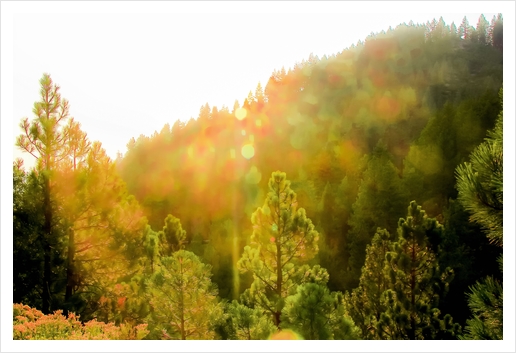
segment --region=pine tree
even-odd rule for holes
[[[362,269],[359,286],[346,295],[346,308],[352,318],[356,324],[361,330],[363,338],[372,339],[380,337],[376,330],[376,326],[380,318],[382,313],[386,311],[385,303],[381,301],[383,292],[390,288],[390,281],[385,271],[387,253],[392,251],[392,244],[395,239],[391,239],[391,235],[384,229],[379,228],[374,236],[370,245],[367,245],[365,263]]]
[[[458,166],[456,170],[458,195],[458,200],[471,215],[469,220],[480,225],[483,229],[488,239],[494,244],[503,247],[503,109],[498,116],[494,130],[490,131],[485,141],[474,150],[470,157],[470,161]],[[467,321],[466,334],[461,339],[503,339],[503,285],[491,276],[487,278],[471,287],[468,296],[468,304],[473,314],[473,318]],[[503,261],[501,256],[499,260],[501,271],[503,268]],[[503,90],[500,89],[500,98],[503,104]]]
[[[492,41],[494,47],[500,49],[498,50],[503,50],[503,19],[502,14],[498,14],[493,26],[492,33],[492,37],[491,41]]]
[[[242,257],[237,264],[242,272],[252,272],[254,281],[249,293],[256,305],[269,312],[273,317],[275,325],[279,327],[281,311],[283,307],[285,298],[292,293],[303,280],[305,268],[298,266],[304,261],[311,259],[317,252],[318,233],[303,208],[298,208],[295,192],[291,189],[285,173],[278,171],[272,173],[268,183],[269,192],[263,206],[258,208],[252,215],[253,232],[250,245],[245,247]]]
[[[155,330],[163,332],[163,336],[184,340],[189,339],[212,339],[215,335],[209,321],[221,313],[221,309],[217,302],[217,291],[210,280],[211,276],[210,266],[202,263],[197,256],[188,251],[180,250],[167,257],[161,258],[161,262],[154,275],[147,282],[147,289],[146,296],[151,307],[150,322]]]
[[[263,340],[269,338],[271,334],[277,331],[276,327],[269,316],[263,314],[263,311],[257,308],[250,308],[234,300],[233,302],[228,305],[229,322],[228,326],[230,326],[235,335],[232,338],[240,340]]]
[[[68,236],[67,261],[67,281],[65,310],[71,310],[85,318],[94,315],[97,306],[95,302],[107,294],[120,279],[133,271],[141,252],[141,236],[146,224],[139,205],[133,197],[127,194],[127,190],[116,170],[115,165],[98,142],[93,142],[86,157],[78,162],[77,169],[62,169],[57,172],[55,194],[60,206],[59,214]]]
[[[243,107],[247,109],[249,109],[253,106],[256,101],[256,97],[254,95],[252,91],[249,91],[247,98],[244,101]]]
[[[382,299],[387,310],[381,314],[376,328],[380,338],[399,339],[434,339],[448,333],[453,337],[459,328],[457,324],[453,324],[450,316],[446,315],[443,320],[439,318],[440,313],[437,307],[439,298],[438,294],[440,287],[447,285],[452,273],[448,270],[441,271],[438,266],[435,253],[432,249],[429,239],[436,237],[443,231],[443,227],[434,219],[428,218],[425,212],[413,200],[408,208],[408,215],[406,219],[400,219],[398,229],[398,240],[393,245],[393,251],[387,253],[386,257],[387,263],[386,270],[391,282],[388,289],[382,294]]]
[[[13,303],[23,303],[32,307],[42,307],[42,282],[41,269],[44,263],[42,247],[42,239],[40,235],[43,229],[44,220],[42,204],[43,203],[42,178],[34,171],[28,172],[23,169],[23,160],[19,159],[13,165],[13,284]]]
[[[81,130],[80,124],[71,118],[63,130],[66,137],[64,148],[64,156],[67,156],[59,164],[58,176],[59,180],[56,192],[60,194],[60,203],[62,207],[61,215],[68,226],[67,263],[66,265],[67,275],[65,295],[65,305],[64,315],[67,316],[71,304],[70,301],[76,285],[77,275],[74,260],[76,249],[75,231],[74,225],[80,217],[86,213],[87,208],[91,206],[84,198],[84,187],[87,176],[87,157],[91,147],[91,144],[87,137],[86,133]]]
[[[20,126],[24,133],[16,139],[16,145],[22,150],[30,154],[37,159],[37,170],[41,173],[43,180],[43,203],[44,225],[42,235],[42,243],[44,258],[42,303],[42,312],[48,315],[51,311],[52,294],[50,290],[53,280],[52,269],[52,248],[56,242],[56,236],[54,232],[54,227],[57,222],[53,198],[53,177],[58,164],[64,158],[66,135],[63,130],[63,124],[69,119],[69,102],[61,97],[59,86],[55,85],[48,74],[44,74],[40,81],[40,101],[34,103],[33,112],[36,118],[31,122],[25,117]]]
[[[488,238],[494,243],[501,246],[503,245],[503,109],[499,115],[494,130],[490,131],[484,142],[477,147],[472,153],[470,157],[470,161],[458,166],[456,170],[458,195],[458,199],[467,211],[471,212],[471,221],[475,222],[482,226],[485,231]],[[501,89],[500,94],[501,101],[503,98],[503,92]]]
[[[466,16],[464,16],[458,31],[459,35],[459,39],[460,38],[464,40],[469,40],[470,38],[470,26]]]
[[[238,100],[235,100],[233,107],[233,111],[232,114],[235,114],[236,110],[240,108],[240,104],[239,104]]]
[[[325,283],[305,283],[297,287],[296,294],[290,296],[286,298],[285,306],[282,311],[282,320],[281,327],[291,329],[299,334],[305,339],[313,340],[342,339],[359,339],[359,330],[354,324],[352,319],[345,313],[342,301],[343,297],[340,292],[330,292]]]
[[[385,147],[379,145],[375,149],[367,164],[367,168],[363,175],[356,201],[353,205],[353,212],[348,223],[351,228],[347,237],[347,246],[350,254],[349,263],[351,279],[351,287],[346,289],[355,288],[358,284],[361,269],[365,261],[365,250],[374,235],[377,228],[384,228],[391,232],[395,231],[396,224],[394,220],[398,219],[403,213],[403,204],[406,203],[401,182],[396,168],[389,159],[388,153]]]
[[[464,335],[459,336],[460,339],[471,340],[475,339],[478,340],[503,340],[503,286],[493,277],[490,276],[470,287],[470,293],[468,293],[468,304],[473,314],[473,318],[467,320]],[[503,264],[500,260],[500,270],[503,270]]]
[[[476,31],[478,34],[478,40],[480,44],[487,45],[488,43],[488,31],[489,23],[486,19],[484,15],[482,14],[479,18],[476,29]]]
[[[263,89],[261,83],[259,82],[256,87],[254,96],[256,100],[259,104],[263,104],[265,102],[265,98]]]
[[[183,248],[186,241],[186,231],[182,229],[181,223],[179,219],[169,214],[165,220],[165,224],[162,231],[158,233],[160,252],[160,256],[171,256],[173,252],[175,252]]]
[[[452,24],[450,26],[450,31],[451,35],[453,38],[457,37],[458,33],[457,35],[457,28],[454,22],[452,22]]]
[[[145,257],[143,263],[143,273],[151,275],[154,273],[156,267],[159,263],[160,253],[159,249],[161,244],[158,233],[152,230],[150,226],[146,225],[144,232],[144,240],[143,244]]]
[[[205,124],[210,120],[211,114],[211,109],[208,103],[204,104],[206,105],[201,106],[198,118],[198,121],[203,124]]]

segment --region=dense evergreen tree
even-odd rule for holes
[[[358,329],[354,324],[352,319],[345,313],[342,301],[343,297],[340,292],[336,292],[330,293],[325,284],[308,282],[297,287],[296,294],[290,296],[286,298],[285,306],[282,311],[282,328],[289,328],[298,333],[305,339],[313,340],[340,339],[359,339]]]
[[[281,313],[285,298],[294,291],[304,278],[303,268],[298,266],[303,262],[310,259],[318,252],[318,233],[303,208],[298,208],[295,192],[291,189],[285,173],[277,171],[272,173],[268,183],[269,191],[263,206],[258,208],[252,217],[253,229],[250,245],[245,247],[243,255],[238,264],[242,272],[252,272],[254,280],[250,290],[250,294],[257,305],[270,313],[274,320],[275,325],[279,327]]]
[[[457,188],[459,193],[458,200],[462,203],[466,210],[472,214],[471,220],[482,226],[490,240],[496,244],[502,246],[503,242],[503,110],[497,119],[495,128],[488,135],[485,141],[476,148],[471,155],[470,161],[460,165],[457,169]]]
[[[181,250],[168,257],[162,258],[159,267],[147,284],[147,296],[151,308],[150,321],[154,330],[162,331],[165,337],[180,339],[209,339],[214,337],[214,333],[210,323],[210,317],[216,316],[221,309],[217,302],[217,292],[210,279],[211,275],[210,266],[204,264],[191,252]]]
[[[13,166],[13,262],[14,266],[13,277],[13,302],[18,303],[29,303],[35,307],[42,307],[42,284],[41,271],[44,264],[41,233],[43,229],[44,220],[42,204],[43,204],[42,181],[40,176],[34,172],[29,173],[24,170],[22,161],[18,160]]]
[[[478,39],[479,43],[485,45],[489,44],[488,41],[488,31],[489,23],[486,19],[484,15],[483,14],[479,17],[476,29],[476,31],[478,34]]]
[[[50,289],[54,280],[52,272],[52,250],[57,243],[55,228],[57,221],[55,214],[55,202],[53,198],[52,190],[54,183],[52,179],[58,164],[63,158],[65,142],[67,137],[63,130],[63,126],[69,118],[69,102],[61,97],[59,86],[55,85],[48,74],[44,74],[40,81],[40,101],[34,103],[33,111],[35,118],[31,121],[25,117],[20,126],[24,132],[16,140],[17,146],[37,159],[37,168],[41,175],[43,182],[43,201],[42,205],[44,218],[44,223],[41,235],[41,241],[44,261],[43,272],[42,303],[42,312],[46,314],[50,313],[52,309],[51,304],[53,294]]]
[[[277,329],[269,315],[264,315],[263,311],[257,308],[250,308],[234,300],[229,304],[227,306],[228,322],[224,322],[225,328],[223,329],[232,331],[229,336],[230,339],[247,340],[253,340],[268,339]]]
[[[346,294],[346,308],[352,318],[361,331],[362,337],[366,339],[374,339],[380,336],[376,330],[376,326],[381,316],[387,309],[384,301],[382,301],[382,295],[387,289],[391,288],[390,280],[385,271],[386,261],[386,255],[393,250],[393,241],[396,239],[391,239],[391,235],[384,229],[378,229],[370,244],[366,248],[366,257],[360,278],[359,286]]]
[[[360,185],[356,201],[353,205],[353,212],[349,220],[350,229],[347,239],[350,257],[349,262],[349,289],[356,287],[360,276],[360,271],[365,261],[365,250],[375,233],[377,227],[384,228],[391,232],[395,231],[396,221],[403,213],[403,206],[406,202],[400,178],[396,168],[389,159],[388,153],[383,146],[378,146],[370,157]]]
[[[502,249],[490,243],[478,225],[473,223],[469,222],[469,214],[457,200],[451,200],[443,215],[445,228],[442,239],[436,239],[439,251],[437,255],[440,268],[451,268],[454,272],[454,277],[445,296],[440,297],[439,308],[443,313],[449,313],[457,323],[464,327],[471,314],[467,303],[464,299],[469,287],[475,284],[478,279],[488,276],[494,276],[494,278],[501,279],[496,260],[500,256]]]
[[[171,256],[173,252],[180,250],[184,245],[186,237],[186,231],[182,229],[182,227],[179,219],[171,215],[168,215],[165,220],[165,224],[162,231],[158,233],[160,248],[160,256]]]
[[[381,314],[376,328],[380,338],[399,339],[433,339],[445,336],[449,332],[452,338],[459,328],[457,324],[453,324],[450,315],[446,314],[443,319],[439,319],[440,313],[437,307],[439,298],[439,287],[447,285],[451,274],[445,269],[438,268],[436,255],[432,249],[429,239],[436,237],[443,231],[441,225],[434,219],[428,218],[424,211],[413,201],[408,208],[408,214],[406,219],[400,219],[398,229],[398,240],[393,245],[393,250],[386,255],[386,270],[391,282],[388,289],[382,294],[386,311]]]
[[[498,15],[492,26],[492,39],[491,39],[493,47],[494,47],[500,50],[503,50],[503,18],[501,14],[498,14]]]
[[[464,329],[464,334],[458,337],[468,340],[488,340],[503,340],[503,288],[500,282],[492,277],[487,277],[483,280],[478,282],[474,285],[470,287],[470,291],[468,294],[468,304],[473,314],[472,318],[467,320],[467,324]],[[503,265],[501,261],[500,265],[502,271]]]
[[[492,243],[501,247],[503,246],[503,109],[499,115],[494,130],[490,131],[486,140],[475,149],[471,155],[470,161],[456,168],[457,178],[458,200],[471,215],[470,220],[480,225],[483,229],[487,237]],[[474,317],[467,321],[466,334],[461,338],[470,339],[503,339],[503,288],[501,283],[492,277],[488,277],[470,288],[471,292],[468,295],[468,303]],[[501,271],[503,268],[502,256],[499,260]],[[503,102],[503,91],[500,89],[500,97]]]

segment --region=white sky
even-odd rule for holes
[[[197,118],[201,104],[209,103],[210,107],[226,105],[231,109],[236,98],[241,103],[250,90],[254,91],[259,81],[264,88],[273,70],[283,66],[287,69],[308,56],[312,52],[320,57],[337,53],[369,35],[411,20],[418,24],[442,16],[448,25],[453,21],[458,25],[466,14],[472,25],[476,25],[480,13],[461,13],[449,14],[442,12],[409,14],[401,13],[349,14],[349,6],[337,3],[332,6],[335,10],[327,13],[231,13],[175,13],[172,5],[170,13],[71,13],[67,14],[51,13],[44,16],[37,12],[16,14],[14,18],[14,100],[13,137],[20,134],[19,123],[22,117],[32,118],[33,103],[39,99],[39,80],[46,71],[61,88],[62,96],[70,101],[70,114],[78,120],[91,139],[101,141],[110,156],[115,157],[117,150],[125,154],[127,141],[132,137],[151,134],[178,119],[186,121],[191,117]],[[495,13],[484,13],[489,22]],[[21,152],[15,147],[14,156],[20,156]],[[270,4],[262,3],[267,7],[274,9]],[[285,8],[294,7],[295,2]]]
[[[200,107],[207,102],[212,107],[226,105],[231,109],[236,98],[241,103],[250,90],[254,91],[259,81],[264,88],[273,69],[287,68],[307,57],[312,52],[320,57],[337,53],[365,38],[372,32],[379,32],[404,22],[425,23],[442,15],[446,23],[459,25],[466,14],[471,25],[475,26],[481,12],[489,22],[495,13],[502,12],[504,16],[505,49],[514,61],[514,2],[508,2],[271,2],[193,2],[189,3],[175,2],[2,2],[2,169],[7,172],[2,177],[2,192],[5,178],[10,180],[11,158],[23,156],[14,146],[14,138],[21,133],[18,125],[23,117],[32,118],[33,103],[39,99],[39,80],[45,71],[61,88],[62,96],[70,101],[70,114],[79,121],[91,140],[99,140],[113,158],[118,151],[125,153],[129,138],[159,132],[165,124],[197,117]],[[511,87],[505,87],[504,93],[514,97],[512,70]],[[470,349],[489,350],[491,346],[474,345]],[[383,345],[376,348],[399,350],[404,348]],[[353,344],[353,351],[362,349]],[[295,346],[299,350],[307,346]]]

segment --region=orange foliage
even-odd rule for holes
[[[379,117],[387,122],[394,122],[396,118],[401,112],[401,104],[397,99],[384,96],[376,101],[376,112]]]
[[[13,339],[18,340],[46,340],[50,339],[55,340],[130,340],[141,339],[148,334],[147,325],[143,324],[132,327],[126,324],[122,324],[118,326],[111,322],[106,324],[95,320],[88,321],[83,324],[79,321],[79,317],[72,313],[68,314],[68,318],[64,317],[61,310],[56,311],[52,314],[47,315],[43,315],[41,311],[22,304],[13,304]]]

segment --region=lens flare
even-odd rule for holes
[[[246,183],[251,184],[258,184],[261,180],[262,175],[256,167],[257,166],[252,166],[248,173],[246,174],[245,179]]]
[[[254,156],[255,152],[254,148],[251,144],[247,144],[242,147],[241,152],[242,156],[247,159],[251,159]]]
[[[239,120],[244,120],[247,115],[247,110],[244,108],[237,108],[235,112],[235,117]]]
[[[269,340],[303,340],[303,337],[291,330],[285,329],[273,334],[269,337]]]

